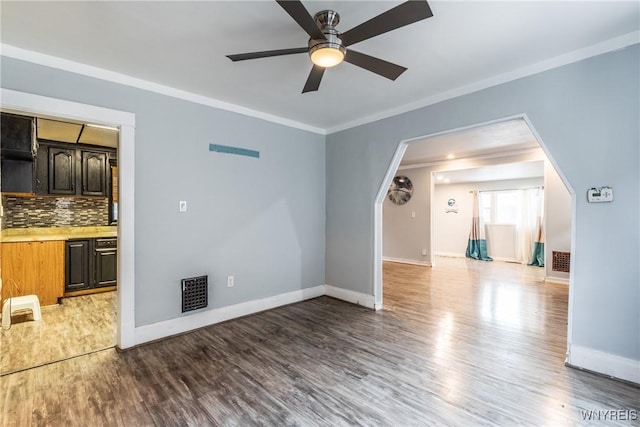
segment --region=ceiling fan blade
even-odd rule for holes
[[[345,46],[349,46],[387,32],[433,16],[433,14],[426,0],[409,0],[357,26],[345,32],[340,36],[342,41]]]
[[[309,13],[302,3],[298,0],[276,0],[279,5],[285,10],[312,39],[318,39],[323,40],[327,38],[318,27],[313,17]]]
[[[261,58],[277,56],[294,54],[303,53],[308,53],[308,47],[303,47],[301,48],[296,48],[275,50],[254,52],[248,53],[239,54],[227,55],[228,58],[233,61],[238,61]]]
[[[352,50],[348,50],[344,59],[345,61],[392,80],[396,80],[407,68],[398,65],[387,61],[358,52]]]
[[[314,91],[317,91],[319,87],[322,78],[325,70],[325,68],[315,65],[314,65],[309,75],[302,92],[303,93]]]

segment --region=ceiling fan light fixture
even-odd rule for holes
[[[346,49],[340,44],[328,42],[322,42],[310,47],[309,54],[312,62],[316,65],[325,68],[333,67],[339,64],[344,60]]]

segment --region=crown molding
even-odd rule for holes
[[[219,109],[228,111],[298,129],[322,135],[326,134],[324,129],[271,114],[226,102],[209,97],[178,89],[89,65],[5,44],[0,44],[0,55],[6,57],[20,60],[52,68],[120,84],[168,96]]]
[[[120,84],[232,112],[322,135],[327,135],[415,110],[444,101],[566,65],[640,43],[640,31],[636,31],[561,55],[512,71],[425,98],[405,105],[331,127],[321,128],[304,123],[197,94],[122,74],[97,67],[0,43],[0,55],[7,57]]]
[[[522,78],[536,74],[606,53],[622,49],[629,46],[640,43],[640,31],[635,31],[630,33],[561,55],[524,67],[483,80],[438,94],[395,108],[325,129],[327,135],[412,111],[438,103]]]

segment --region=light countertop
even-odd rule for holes
[[[117,226],[92,226],[90,227],[61,227],[39,228],[14,228],[2,230],[1,235],[1,240],[3,243],[16,242],[42,241],[66,240],[78,238],[96,238],[117,237]]]

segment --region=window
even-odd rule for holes
[[[481,205],[481,221],[484,223],[507,224],[517,224],[521,203],[519,194],[517,190],[506,190],[504,191],[485,191],[480,193],[481,197],[480,203]]]

